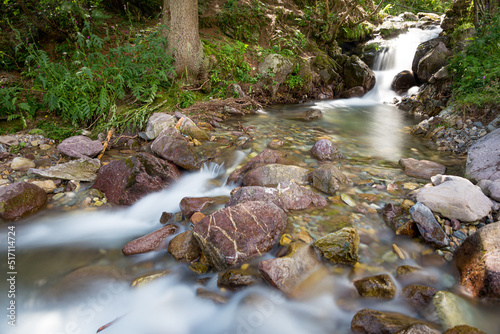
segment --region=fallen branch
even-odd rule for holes
[[[113,128],[108,131],[108,133],[107,138],[103,145],[103,149],[101,153],[98,155],[97,159],[101,160],[102,157],[109,144],[109,140],[110,141],[113,134],[114,134],[115,130],[114,128]]]

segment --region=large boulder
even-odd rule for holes
[[[277,186],[279,183],[293,181],[298,184],[305,185],[309,183],[309,170],[305,168],[291,165],[269,164],[270,165],[265,165],[252,170],[245,175],[243,179],[243,184],[246,186]]]
[[[151,146],[152,151],[161,157],[173,163],[178,166],[188,170],[196,170],[200,168],[203,162],[200,159],[194,150],[189,144],[188,140],[176,129],[169,126],[168,128],[164,129],[153,142]]]
[[[28,171],[35,175],[40,176],[47,178],[62,179],[66,180],[89,181],[93,181],[97,178],[97,173],[101,165],[100,160],[97,159],[81,158],[80,159],[42,169],[31,169]]]
[[[286,211],[291,210],[301,210],[314,207],[317,208],[325,207],[327,205],[327,201],[321,196],[306,188],[300,186],[292,182],[286,182],[278,184],[278,189],[274,188],[255,186],[250,186],[237,188],[232,194],[230,201],[227,204],[227,206],[233,206],[239,203],[254,201],[267,201],[272,202],[281,208]]]
[[[68,156],[75,158],[83,158],[85,157],[92,158],[96,156],[103,150],[103,144],[98,140],[93,140],[88,137],[84,136],[73,136],[62,141],[57,147],[60,152]]]
[[[433,299],[433,304],[439,321],[443,329],[449,329],[459,325],[470,325],[476,327],[480,326],[480,314],[464,299],[448,291],[438,291]]]
[[[476,221],[484,217],[489,214],[492,208],[492,203],[490,199],[484,195],[480,188],[474,185],[466,179],[459,177],[452,177],[437,175],[432,178],[434,184],[438,183],[437,180],[441,180],[445,182],[440,183],[433,187],[426,187],[419,190],[417,194],[417,200],[426,206],[434,212],[438,212],[445,217],[451,219],[457,219],[461,221],[468,222]]]
[[[419,160],[412,158],[403,158],[399,160],[399,164],[403,167],[403,170],[406,175],[418,178],[427,179],[431,179],[432,176],[439,174],[445,174],[446,168],[444,165],[434,162],[426,160]]]
[[[284,158],[284,153],[280,151],[277,151],[269,149],[266,149],[260,153],[249,161],[242,167],[232,172],[228,178],[228,183],[232,183],[239,184],[243,182],[243,178],[247,172],[258,167],[268,164],[280,163],[280,160]]]
[[[430,323],[410,317],[401,313],[391,312],[385,312],[368,309],[363,309],[355,314],[351,322],[351,329],[354,333],[371,334],[390,334],[398,332],[412,325],[421,324],[432,328],[437,327]]]
[[[146,135],[149,140],[153,140],[157,138],[161,131],[162,131],[166,128],[175,126],[176,120],[174,116],[164,113],[153,113],[150,117],[147,124],[146,131]]]
[[[413,220],[414,220],[421,235],[427,243],[434,247],[438,248],[445,247],[449,245],[449,240],[446,234],[441,226],[437,221],[434,216],[431,210],[420,202],[418,202],[410,208],[410,213]]]
[[[286,225],[287,216],[283,210],[271,202],[254,201],[242,203],[231,207],[227,207],[205,217],[195,225],[193,233],[209,262],[217,270],[222,270],[241,263],[255,257],[262,255],[271,249],[279,240],[280,236]]]
[[[331,161],[335,159],[340,159],[344,157],[337,147],[334,146],[330,140],[326,139],[321,139],[314,144],[310,151],[313,157],[317,158],[319,160],[329,160]]]
[[[125,160],[115,160],[101,168],[93,187],[105,193],[109,202],[121,205],[130,205],[150,193],[162,190],[177,180],[180,176],[180,172],[176,166],[168,162],[147,153],[141,153]]]
[[[259,64],[258,68],[258,72],[261,76],[260,85],[270,87],[273,97],[277,92],[280,85],[285,81],[287,76],[292,72],[293,66],[292,62],[284,57],[278,54],[271,54],[266,56],[263,61]]]
[[[295,242],[290,245],[286,256],[273,259],[264,260],[259,263],[259,269],[263,277],[273,286],[281,290],[286,294],[291,294],[296,286],[305,278],[313,272],[321,263],[319,260],[315,250],[312,246],[301,242]]]
[[[44,190],[37,186],[26,182],[19,182],[0,187],[0,218],[6,221],[14,221],[32,214],[38,211],[46,204],[47,196]]]
[[[200,128],[189,118],[184,116],[179,121],[179,131],[183,134],[201,141],[204,141],[209,140],[209,133],[206,131]]]
[[[475,144],[470,147],[468,151],[465,174],[467,178],[477,181],[486,180],[494,181],[500,178],[500,128],[493,131],[475,142]]]
[[[418,64],[416,75],[421,82],[426,82],[439,70],[446,65],[446,58],[449,54],[449,51],[446,47],[444,43],[439,43],[434,48],[423,57],[420,60]]]
[[[172,235],[177,231],[177,226],[173,225],[167,225],[159,229],[146,235],[129,242],[123,247],[122,251],[124,255],[129,255],[140,254],[148,252],[161,250],[167,248],[167,238]]]
[[[494,181],[486,180],[481,180],[478,184],[478,185],[481,189],[485,195],[498,202],[500,202],[500,179],[498,179]]]
[[[439,37],[427,41],[422,43],[418,46],[413,59],[412,64],[412,71],[417,81],[417,83],[422,82],[418,76],[418,69],[420,61],[427,55],[428,55],[441,43],[446,44],[446,37]],[[436,71],[440,69],[442,67],[438,67]]]
[[[500,222],[496,222],[485,226],[481,228],[475,233],[467,238],[463,244],[458,248],[455,258],[457,267],[460,274],[461,283],[476,297],[496,298],[500,298]]]
[[[391,87],[397,94],[401,94],[406,92],[412,87],[417,85],[415,78],[412,72],[408,70],[404,70],[404,71],[398,73],[393,79],[392,84],[391,82]]]
[[[319,249],[322,255],[333,263],[338,264],[338,263],[342,264],[353,265],[357,263],[359,256],[358,257],[359,245],[359,235],[356,229],[349,227],[345,227],[338,231],[327,235],[315,241],[314,246]]]
[[[334,194],[341,186],[341,185],[350,183],[350,180],[332,163],[328,163],[322,165],[318,168],[313,171],[312,176],[312,181],[313,187],[325,193],[330,194]]]
[[[376,81],[374,72],[357,56],[353,55],[347,59],[344,64],[344,76],[345,88],[348,89],[358,86],[363,87],[365,93],[371,90],[374,86]]]
[[[179,206],[184,217],[189,218],[196,212],[200,212],[207,206],[216,202],[216,199],[211,197],[186,197],[181,200]]]

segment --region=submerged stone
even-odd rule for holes
[[[338,263],[350,265],[356,264],[358,260],[359,239],[359,235],[356,229],[348,227],[345,227],[338,231],[327,235],[315,241],[314,246],[319,249],[322,255],[333,263]]]
[[[389,275],[385,274],[380,275],[368,277],[354,281],[353,283],[357,290],[360,296],[368,298],[372,298],[388,300],[394,298],[396,293],[396,288],[392,279]]]

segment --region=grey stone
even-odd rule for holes
[[[0,144],[7,146],[14,146],[19,144],[19,143],[18,139],[12,136],[0,136]]]
[[[469,149],[467,158],[465,174],[467,178],[477,181],[484,180],[489,180],[493,181],[500,178],[500,127],[478,140]]]
[[[500,179],[498,179],[494,181],[486,180],[481,180],[478,184],[478,185],[481,189],[485,195],[489,196],[492,199],[498,202],[500,202]]]
[[[96,156],[103,150],[103,146],[99,140],[93,140],[88,137],[84,136],[73,136],[62,141],[57,147],[60,152],[68,156],[75,158],[80,158],[87,157],[92,158]]]
[[[301,186],[309,183],[309,170],[297,166],[277,164],[270,164],[268,165],[262,166],[252,170],[245,175],[243,179],[243,184],[246,186],[275,186],[279,183],[293,181]]]
[[[420,233],[426,242],[434,247],[439,248],[444,247],[449,245],[449,240],[442,228],[440,224],[435,219],[433,214],[430,209],[418,201],[410,210],[411,217],[416,223]]]
[[[426,160],[418,160],[411,158],[405,159],[403,158],[399,160],[399,163],[403,168],[404,173],[409,176],[425,179],[431,179],[431,177],[438,174],[442,174],[446,171],[446,167],[444,165],[434,162]]]
[[[460,325],[469,325],[475,327],[480,327],[478,321],[479,315],[477,311],[467,303],[467,301],[456,295],[450,292],[444,291],[438,291],[432,300],[439,320],[444,330]]]
[[[313,186],[317,189],[322,191],[328,194],[334,194],[341,186],[341,185],[350,183],[350,181],[334,164],[328,163],[330,164],[324,164],[318,168],[314,170],[312,174],[312,178]]]
[[[148,121],[145,134],[146,132],[147,139],[152,140],[156,139],[162,130],[169,127],[173,127],[176,123],[175,117],[169,114],[163,113],[155,113],[150,116]]]
[[[262,84],[269,86],[271,89],[273,96],[277,93],[279,87],[285,80],[288,75],[292,72],[293,64],[289,60],[282,56],[278,54],[271,54],[266,56],[263,61],[259,64],[258,68],[258,72],[261,76],[261,80]]]
[[[29,170],[32,174],[44,177],[51,178],[68,180],[89,181],[93,181],[97,178],[97,173],[100,167],[100,160],[96,159],[83,158],[75,160],[65,163],[47,168],[43,169],[31,169]]]

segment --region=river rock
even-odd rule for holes
[[[396,334],[441,334],[441,332],[440,331],[436,329],[423,324],[413,324],[400,331],[396,332]]]
[[[321,110],[317,109],[308,109],[305,113],[303,117],[303,119],[307,121],[311,121],[319,119],[323,117],[323,114]]]
[[[394,298],[396,294],[396,288],[394,283],[392,279],[389,275],[385,274],[378,275],[364,278],[354,281],[353,283],[361,297],[370,298],[389,300]]]
[[[280,151],[275,151],[270,149],[266,149],[253,158],[242,167],[238,169],[231,173],[229,177],[227,182],[229,183],[242,184],[244,175],[251,170],[264,165],[268,164],[272,164],[279,163],[282,158],[284,158],[284,153]]]
[[[200,141],[204,141],[209,140],[210,137],[208,132],[200,128],[189,118],[185,116],[178,121],[180,122],[179,131],[183,134]]]
[[[172,239],[169,243],[168,248],[168,252],[173,256],[175,260],[182,262],[186,262],[190,263],[198,259],[201,254],[201,250],[198,243],[194,237],[192,229],[179,234]]]
[[[275,186],[280,183],[293,181],[298,184],[305,185],[309,183],[309,170],[305,168],[290,165],[274,164],[268,164],[270,165],[265,165],[252,170],[245,175],[243,179],[243,184],[246,186]]]
[[[340,159],[344,157],[337,147],[334,146],[330,140],[326,139],[321,139],[314,144],[310,151],[313,157],[321,161],[325,160],[329,160],[331,161],[335,159]]]
[[[166,128],[175,126],[176,122],[175,117],[169,114],[163,113],[153,113],[150,117],[147,124],[146,131],[146,135],[149,140],[153,140],[157,138],[161,131],[162,131]]]
[[[128,243],[123,247],[122,251],[124,255],[129,255],[140,254],[148,252],[161,250],[167,248],[166,239],[177,231],[177,226],[173,225],[167,225],[153,232],[132,241]]]
[[[26,182],[19,182],[0,187],[0,218],[6,221],[14,221],[32,214],[40,210],[47,202],[47,196],[44,190],[37,186]]]
[[[260,85],[265,86],[271,87],[273,97],[277,92],[280,86],[285,80],[288,75],[292,72],[293,66],[292,62],[281,55],[277,54],[271,54],[266,56],[263,61],[259,64],[258,68],[258,72],[261,76]]]
[[[340,97],[345,99],[358,97],[362,97],[365,93],[365,89],[361,86],[357,86],[347,89],[341,93]]]
[[[61,164],[42,169],[31,169],[29,170],[32,174],[37,175],[42,177],[67,180],[86,181],[93,181],[97,178],[97,173],[101,165],[100,160],[97,159],[81,158],[79,159],[70,161],[66,163]]]
[[[446,47],[444,43],[440,42],[430,51],[421,58],[418,64],[416,75],[421,82],[427,82],[432,76],[436,72],[446,65],[446,59],[449,53],[449,51]]]
[[[83,158],[85,157],[92,158],[98,155],[103,149],[102,143],[98,140],[93,140],[88,137],[84,136],[73,136],[62,141],[57,147],[60,152],[70,157],[77,158]]]
[[[469,222],[476,221],[484,217],[490,213],[492,206],[490,199],[484,195],[480,188],[474,185],[466,179],[458,177],[454,177],[433,187],[426,187],[419,190],[417,194],[417,200],[433,211],[439,213],[445,217],[451,219],[457,219],[464,222]],[[439,175],[432,179],[433,181],[441,178]]]
[[[332,163],[328,163],[322,165],[313,171],[312,176],[312,183],[315,188],[324,192],[328,194],[334,194],[340,188],[342,184],[346,184],[350,183],[349,179]]]
[[[194,228],[194,235],[211,265],[217,270],[222,270],[261,255],[270,250],[279,240],[280,236],[286,225],[287,216],[283,210],[274,204],[269,202],[254,201],[242,203],[231,207],[227,207],[203,218]]]
[[[446,168],[444,165],[434,162],[426,160],[419,160],[412,158],[403,158],[399,160],[399,163],[403,168],[404,173],[409,176],[418,178],[427,179],[431,179],[432,176],[439,174],[445,174]]]
[[[419,64],[423,57],[424,57],[428,54],[440,43],[446,42],[446,37],[439,37],[427,41],[422,43],[418,46],[413,59],[412,64],[412,71],[418,84],[422,82],[418,76],[418,68]]]
[[[404,70],[404,71],[398,73],[394,78],[391,84],[391,88],[398,94],[401,95],[401,94],[406,92],[412,87],[417,85],[415,78],[412,72],[408,70]]]
[[[42,180],[44,181],[37,180],[29,181],[29,183],[31,183],[43,189],[47,194],[52,193],[57,187],[57,186],[53,180]]]
[[[28,169],[36,167],[35,163],[31,160],[26,158],[21,157],[17,157],[12,160],[10,166],[13,170],[20,171],[27,171]]]
[[[475,297],[500,298],[500,222],[496,222],[485,226],[481,228],[475,233],[467,238],[465,241],[457,250],[455,258],[457,267],[460,274],[461,282]]]
[[[467,178],[477,181],[486,180],[494,181],[500,178],[500,127],[475,142],[469,149],[467,158],[465,174]]]
[[[413,284],[403,288],[402,293],[403,298],[413,307],[418,311],[421,312],[432,302],[435,295],[438,291],[434,288],[420,285]]]
[[[131,205],[141,198],[150,193],[162,190],[174,182],[180,177],[180,173],[176,166],[147,153],[141,153],[125,160],[115,160],[101,168],[93,187],[103,192],[111,203],[122,205]]]
[[[356,229],[348,227],[345,227],[338,231],[327,235],[315,241],[314,246],[319,249],[322,255],[333,263],[338,263],[350,265],[353,265],[357,263],[358,259],[359,241],[359,235]]]
[[[19,144],[19,142],[17,138],[12,136],[0,136],[0,144],[7,146],[15,146]]]
[[[188,141],[177,129],[169,127],[163,130],[153,142],[151,146],[152,151],[161,157],[173,163],[178,166],[188,170],[196,170],[200,168],[202,163],[192,147],[191,148]]]
[[[183,215],[188,219],[196,212],[201,212],[206,206],[216,202],[216,199],[209,197],[185,197],[180,202],[179,206]]]
[[[458,325],[466,325],[477,326],[478,325],[477,321],[478,315],[466,301],[460,297],[450,292],[444,291],[438,291],[433,299],[433,304],[435,308],[438,319],[443,329],[447,329],[452,328]]]
[[[433,328],[435,326],[422,320],[419,320],[403,314],[394,312],[384,312],[368,309],[363,309],[355,314],[351,322],[351,329],[354,333],[373,334],[391,334],[403,330],[412,325],[421,324]]]
[[[241,187],[236,189],[233,192],[230,200],[226,206],[233,206],[239,203],[254,201],[268,201],[272,202],[281,208],[286,211],[291,210],[301,210],[316,207],[314,208],[319,208],[327,206],[327,201],[321,196],[306,188],[300,186],[292,182],[283,182],[278,185],[277,189],[273,188],[256,186]]]
[[[237,268],[228,269],[228,270],[219,276],[217,284],[220,287],[231,289],[235,289],[253,285],[257,284],[262,282],[262,278],[260,272],[255,268],[250,265],[247,269]]]
[[[347,59],[344,64],[344,76],[345,86],[347,89],[359,86],[363,87],[365,95],[369,91],[374,87],[376,81],[374,72],[356,55],[353,55]]]
[[[466,325],[460,325],[446,330],[443,334],[486,334],[486,333],[474,327],[473,327]]]
[[[500,179],[498,179],[494,181],[486,180],[481,180],[478,184],[478,185],[481,189],[485,195],[498,202],[500,202]]]
[[[423,204],[418,201],[410,210],[411,217],[416,223],[419,231],[421,235],[427,243],[436,248],[445,247],[449,245],[449,240],[446,234],[441,226],[437,221],[434,216],[431,210]]]
[[[317,267],[320,265],[320,262],[314,248],[312,246],[302,242],[293,242],[290,245],[286,256],[273,259],[264,260],[259,263],[259,269],[263,277],[273,286],[277,288],[286,294],[291,294],[296,286]]]

